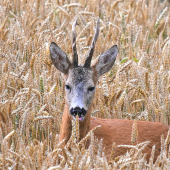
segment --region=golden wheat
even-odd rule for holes
[[[170,169],[169,162],[170,153],[168,149],[169,141],[169,132],[166,139],[161,138],[161,152],[155,163],[153,162],[154,156],[155,146],[152,146],[152,151],[149,163],[146,162],[146,155],[141,152],[150,142],[134,145],[137,140],[137,130],[135,120],[132,129],[132,145],[125,146],[117,146],[113,145],[109,163],[106,160],[102,146],[102,140],[98,142],[93,133],[94,129],[87,134],[87,136],[78,143],[79,134],[78,121],[73,122],[72,135],[66,147],[62,147],[62,143],[58,144],[61,120],[64,104],[64,76],[56,70],[52,64],[49,53],[49,44],[54,41],[67,53],[69,58],[71,58],[71,26],[75,18],[78,17],[78,26],[76,26],[77,38],[77,46],[80,60],[83,64],[94,34],[94,23],[99,15],[101,25],[100,32],[93,58],[96,59],[101,54],[114,44],[118,44],[119,52],[115,65],[110,72],[106,74],[99,80],[93,105],[92,115],[96,117],[109,118],[120,118],[150,121],[159,121],[170,125],[170,88],[169,84],[170,80],[169,70],[170,62],[170,18],[169,5],[167,1],[161,2],[157,0],[145,1],[138,0],[134,1],[124,1],[120,0],[114,1],[109,0],[105,1],[97,0],[80,1],[48,0],[37,1],[33,0],[26,1],[26,0],[9,1],[5,0],[0,2],[0,119],[0,169],[50,169],[155,169]],[[117,147],[122,147],[129,148],[129,152],[125,155],[121,155],[113,160],[114,150]],[[84,144],[90,139],[90,146],[87,150]]]

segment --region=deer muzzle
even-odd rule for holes
[[[70,112],[74,119],[76,119],[76,116],[79,116],[79,121],[83,121],[85,116],[87,112],[84,108],[83,108],[75,107],[77,108],[72,108],[71,107]]]

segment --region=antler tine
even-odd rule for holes
[[[85,61],[84,67],[89,68],[90,68],[91,64],[92,57],[94,52],[96,42],[99,35],[99,28],[100,26],[99,17],[98,17],[96,29],[94,38],[93,38],[90,50],[87,57]]]
[[[77,23],[77,19],[78,19],[77,17],[72,26],[72,34],[73,38],[72,45],[72,49],[73,61],[72,62],[74,67],[77,67],[78,65],[78,56],[76,46],[76,38],[75,27]]]

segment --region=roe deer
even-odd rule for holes
[[[79,117],[79,124],[80,140],[85,137],[88,132],[92,129],[98,125],[102,126],[95,131],[94,130],[94,135],[99,139],[103,138],[103,145],[105,148],[105,154],[108,160],[112,147],[113,142],[117,145],[131,145],[131,134],[132,130],[133,120],[103,119],[91,117],[91,111],[93,98],[95,91],[95,87],[99,77],[110,70],[114,64],[118,51],[118,49],[116,45],[113,46],[101,55],[95,64],[91,65],[91,61],[95,46],[99,33],[99,19],[98,19],[94,38],[93,38],[90,50],[83,66],[78,65],[78,56],[76,48],[76,41],[75,28],[77,20],[73,23],[72,30],[73,34],[72,51],[73,58],[72,62],[56,43],[52,42],[50,46],[50,51],[51,59],[55,67],[65,75],[66,81],[65,83],[66,99],[64,111],[62,118],[62,122],[60,134],[60,142],[65,138],[65,145],[69,139],[71,135],[72,129],[72,119],[76,119],[75,118],[77,114]],[[150,141],[150,143],[144,150],[147,154],[147,160],[149,159],[151,151],[153,145],[156,145],[155,154],[155,159],[159,154],[161,145],[160,141],[162,133],[165,138],[170,127],[161,123],[153,122],[141,121],[137,121],[138,135],[138,142]],[[123,148],[115,148],[115,157],[126,153],[127,149]],[[85,146],[88,147],[89,143],[88,141]]]

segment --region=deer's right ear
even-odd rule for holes
[[[117,53],[118,55],[118,50],[117,45],[115,45],[113,46],[101,55],[98,60],[92,67],[95,68],[96,72],[97,70],[98,76],[100,76],[109,71],[112,67],[113,66],[116,59]]]
[[[63,50],[61,50],[61,49],[56,43],[52,42],[50,46],[50,54],[52,62],[56,68],[60,71],[65,74],[68,74],[69,69],[71,66],[71,62]]]

